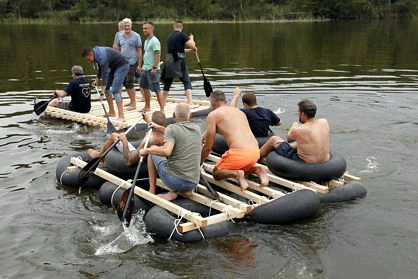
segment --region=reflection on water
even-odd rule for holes
[[[231,278],[385,278],[392,277],[413,278],[418,272],[416,267],[418,203],[416,187],[416,167],[418,127],[416,117],[418,78],[416,43],[418,24],[334,23],[271,24],[197,24],[186,27],[195,32],[204,70],[214,88],[224,90],[230,100],[234,86],[256,92],[259,104],[279,113],[283,124],[271,130],[283,137],[296,118],[297,102],[305,98],[312,98],[318,106],[318,116],[327,118],[330,122],[332,148],[345,156],[350,173],[362,177],[369,194],[365,199],[322,207],[319,215],[309,220],[285,226],[273,226],[239,223],[237,231],[226,237],[190,244],[152,240],[146,232],[140,215],[131,225],[133,232],[125,233],[114,211],[101,204],[95,190],[86,190],[79,195],[77,190],[55,184],[55,168],[60,158],[80,150],[101,147],[107,131],[44,116],[38,117],[33,113],[33,101],[49,99],[52,88],[64,86],[70,78],[69,70],[74,63],[82,63],[80,53],[82,46],[96,44],[110,45],[117,25],[27,26],[0,26],[2,37],[0,56],[5,65],[20,65],[0,68],[0,154],[2,162],[0,169],[0,231],[0,268],[2,276],[20,278],[49,277],[70,277],[107,278],[124,276],[128,278],[176,278],[180,277]],[[195,99],[206,100],[200,70],[193,58],[188,58]],[[156,33],[163,44],[172,25],[156,25]],[[176,81],[170,96],[183,97],[182,84]],[[63,32],[71,37],[71,44],[58,38]],[[204,129],[206,119],[197,117],[196,122]],[[83,64],[92,78],[95,70]],[[408,43],[398,38],[408,38]]]

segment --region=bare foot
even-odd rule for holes
[[[101,156],[101,153],[98,151],[94,149],[89,148],[87,152],[90,157],[93,158],[97,158]]]
[[[175,192],[171,191],[168,192],[163,194],[159,194],[158,196],[166,200],[170,201],[175,199],[176,197],[177,199],[177,194]]]
[[[126,103],[128,104],[124,104],[125,107],[131,106],[131,103]]]
[[[128,111],[135,110],[136,108],[136,106],[127,106],[126,109]]]
[[[121,117],[117,117],[119,118],[117,120],[121,122],[125,122],[125,118]]]
[[[236,178],[238,181],[242,190],[244,191],[245,190],[248,188],[248,184],[245,179],[245,175],[244,171],[240,170],[237,170],[237,173]]]
[[[140,113],[145,112],[151,112],[151,108],[149,107],[145,107],[139,110]]]
[[[199,106],[195,104],[191,103],[190,105],[189,103],[189,108],[192,109],[200,107]]]
[[[108,113],[108,116],[111,117],[116,117],[116,114],[114,113]],[[106,117],[105,113],[103,116]]]
[[[259,178],[260,180],[260,187],[263,187],[268,186],[269,182],[269,178],[267,174],[266,170],[261,167],[257,167],[254,172]]]

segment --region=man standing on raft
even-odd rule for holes
[[[219,90],[215,90],[211,95],[210,101],[213,111],[208,114],[206,124],[207,128],[202,137],[204,144],[201,155],[201,164],[205,161],[211,152],[214,142],[216,133],[222,134],[230,149],[223,154],[221,159],[217,163],[213,171],[213,177],[217,180],[222,180],[228,178],[235,178],[239,183],[242,190],[246,190],[248,186],[244,176],[252,173],[258,175],[260,179],[260,186],[268,186],[269,180],[266,171],[260,166],[255,166],[259,158],[259,152],[258,143],[249,126],[248,121],[244,113],[236,107],[230,107],[226,105],[227,101],[223,92]]]

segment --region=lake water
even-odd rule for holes
[[[144,225],[139,216],[133,223],[135,240],[116,239],[124,231],[114,211],[100,203],[96,191],[83,191],[80,196],[76,190],[61,186],[55,182],[55,168],[61,157],[92,147],[100,147],[105,137],[105,130],[37,116],[33,112],[33,99],[49,99],[52,89],[63,87],[70,79],[70,69],[73,64],[81,64],[90,77],[96,72],[80,58],[83,46],[112,45],[117,24],[61,25],[32,26],[22,25],[0,25],[0,133],[0,182],[0,277],[5,278],[317,278],[416,278],[418,274],[418,193],[417,189],[418,125],[418,22],[311,22],[293,23],[199,24],[187,25],[185,32],[194,32],[202,65],[214,88],[224,90],[230,99],[233,87],[256,91],[260,105],[280,111],[283,125],[273,130],[282,137],[296,118],[296,102],[306,98],[312,98],[318,105],[318,116],[330,120],[332,148],[345,156],[350,173],[362,177],[368,193],[364,199],[322,206],[319,214],[308,220],[284,226],[242,224],[229,236],[194,244],[154,241],[144,231]],[[195,57],[188,57],[195,99],[205,99],[201,74]],[[168,24],[157,24],[155,34],[161,39],[164,54],[166,38],[172,27]],[[170,96],[182,97],[180,83],[176,82]],[[204,128],[204,118],[196,118],[197,122]],[[140,25],[134,24],[133,30],[140,31]]]

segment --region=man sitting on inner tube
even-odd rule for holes
[[[269,137],[269,132],[272,133],[269,126],[280,126],[281,122],[280,118],[272,111],[270,109],[258,106],[256,96],[253,92],[247,92],[242,96],[242,100],[244,108],[240,110],[244,112],[248,120],[251,130],[255,137]],[[241,94],[240,88],[236,87],[234,90],[234,95],[230,103],[230,107],[237,107],[238,98]]]
[[[299,111],[299,121],[301,124],[294,122],[287,135],[287,142],[278,136],[272,136],[260,149],[260,157],[265,157],[273,150],[280,155],[281,155],[293,160],[309,163],[315,163],[328,161],[330,159],[329,146],[329,134],[330,128],[327,120],[323,118],[319,119],[315,118],[317,107],[311,100],[303,100],[298,103]]]
[[[253,173],[259,176],[261,182],[259,186],[268,186],[269,180],[266,171],[260,166],[255,165],[259,159],[259,155],[258,143],[251,130],[247,119],[244,113],[235,107],[226,106],[227,101],[223,92],[219,90],[215,90],[211,95],[210,100],[211,108],[214,110],[208,114],[206,124],[207,128],[202,137],[204,144],[202,149],[201,164],[206,160],[212,149],[215,139],[216,133],[222,134],[229,148],[222,156],[222,157],[217,163],[213,171],[213,177],[217,180],[222,180],[228,178],[234,178],[239,181],[240,186],[242,190],[248,189],[248,184],[245,179],[245,174]]]
[[[148,131],[138,148],[135,148],[127,139],[125,133],[112,133],[110,137],[106,140],[100,152],[93,149],[88,149],[88,155],[93,158],[100,157],[115,141],[120,140],[116,145],[116,147],[123,155],[126,166],[131,166],[137,163],[140,159],[139,154],[139,150],[144,147],[147,134],[151,131]],[[149,127],[153,128],[152,133],[150,140],[149,145],[162,145],[165,129],[167,122],[165,114],[160,111],[155,111],[152,115],[151,121],[149,118],[149,115],[144,112],[142,112],[143,119],[147,122]],[[101,162],[102,164],[105,162]]]

